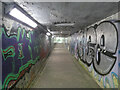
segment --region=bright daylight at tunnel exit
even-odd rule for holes
[[[59,89],[57,88],[65,89],[69,88],[78,89],[103,89],[107,88],[109,89],[120,90],[120,15],[120,5],[119,0],[108,2],[101,0],[103,2],[97,2],[97,0],[86,2],[74,0],[69,1],[63,0],[61,2],[57,0],[53,2],[52,0],[44,2],[41,2],[37,0],[32,1],[24,0],[12,0],[8,1],[0,0],[0,89],[4,90],[23,89],[45,89],[43,88],[52,89]]]

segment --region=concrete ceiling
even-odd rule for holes
[[[57,35],[61,35],[62,34],[64,36],[72,34],[80,30],[85,28],[85,27],[94,23],[97,21],[98,21],[105,18],[106,17],[118,12],[118,3],[116,2],[83,2],[18,2],[19,5],[25,10],[36,20],[40,23],[47,26],[53,33]],[[75,22],[75,25],[73,26],[56,26],[53,24],[57,22]]]

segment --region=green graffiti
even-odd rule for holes
[[[9,46],[9,47],[3,50],[2,49],[2,54],[5,61],[8,57],[14,57],[15,55],[15,50],[14,46]]]
[[[27,34],[26,40],[27,38],[31,44],[32,42],[31,35],[34,33],[31,31],[30,30]]]
[[[22,40],[24,37],[25,33],[25,29],[23,29],[22,32]]]
[[[30,65],[30,64],[34,64],[33,65],[38,61],[40,57],[38,55],[38,58],[37,56],[35,60],[32,60],[32,59],[27,62],[28,63],[20,67],[19,73],[20,72],[22,71]]]
[[[31,59],[33,59],[32,52],[32,47],[31,49],[30,45],[28,45],[28,48],[30,52]]]
[[[24,28],[23,30],[20,26],[17,30],[17,34],[16,35],[12,35],[8,36],[3,27],[1,31],[0,29],[0,37],[2,35],[2,31],[6,37],[9,38],[16,38],[18,43],[20,39],[20,35],[22,34],[22,38],[23,40],[24,36],[26,33]],[[26,39],[29,40],[30,43],[32,43],[31,36],[33,33],[31,30],[28,34],[29,37],[28,38],[26,34],[26,36]]]
[[[8,38],[16,38],[16,35],[13,35],[9,37],[9,35],[8,37],[3,27],[2,29],[2,33],[4,33],[4,35]]]
[[[2,86],[0,87],[5,88],[7,88],[10,84],[12,81],[16,83],[17,80],[21,78],[18,78],[23,76],[21,75],[25,75],[20,73],[24,73],[28,71],[25,71],[29,69],[25,69],[32,66],[33,65],[39,60],[40,56],[36,57],[33,61],[32,49],[30,45],[28,45],[28,47],[30,54],[31,60],[30,60],[25,64],[24,65],[22,64],[20,68],[19,66],[19,71],[17,73],[13,73],[15,70],[15,59],[14,61],[15,54],[15,50],[14,46],[9,46],[9,47],[5,49],[1,49],[4,60],[7,60],[7,58],[12,57],[13,57],[12,68],[12,72],[7,75],[4,81]],[[28,44],[32,43],[32,39],[31,36],[33,33],[32,31],[28,33],[29,37],[29,38],[26,37],[28,36],[24,37],[26,33],[25,31],[26,30],[19,27],[17,30],[17,34],[16,35],[12,35],[8,36],[7,33],[6,33],[4,28],[0,29],[1,31],[0,30],[0,35],[1,37],[2,33],[6,36],[4,37],[11,38],[15,38],[17,42],[22,41],[19,39],[23,39],[25,38],[29,40],[30,43]],[[19,43],[18,45],[18,49],[19,53],[18,58],[19,59],[22,61],[24,61],[21,59],[24,59],[23,47],[23,43]],[[39,47],[36,46],[35,48],[37,51],[35,52],[39,52],[39,48],[38,50]],[[23,36],[20,36],[21,35]],[[20,38],[21,37],[23,38]]]
[[[12,35],[8,36],[3,27],[2,29],[2,33],[4,33],[5,37],[10,38],[16,38],[17,40],[18,35]]]
[[[31,34],[31,32],[29,32],[30,37],[29,38],[30,43],[32,43]]]
[[[23,51],[23,43],[19,43],[18,45],[18,49],[19,53],[18,59],[23,59],[24,58]]]
[[[6,76],[8,77],[6,77],[4,82],[2,88],[4,88],[4,89],[8,87],[9,82],[13,80],[17,80],[17,79],[19,75],[20,74],[18,74],[11,73]]]
[[[38,58],[37,56],[35,60],[30,60],[24,65],[20,67],[18,73],[17,74],[11,73],[6,76],[8,77],[6,77],[4,82],[2,88],[7,88],[10,81],[12,81],[17,80],[23,70],[24,70],[28,67],[30,66],[28,65],[33,65],[38,61],[40,57],[38,55]],[[25,72],[24,71],[24,73],[25,73]]]

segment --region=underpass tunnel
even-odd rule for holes
[[[95,89],[114,88],[119,89],[120,83],[120,22],[120,16],[119,18],[120,10],[119,12],[120,4],[117,0],[117,2],[37,2],[39,1],[30,2],[27,0],[20,1],[14,0],[11,2],[7,2],[2,0],[0,3],[0,88],[4,90],[22,88],[20,89],[29,88],[76,88],[74,89],[81,88],[79,89],[86,88],[97,88]]]

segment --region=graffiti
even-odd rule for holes
[[[109,76],[102,76],[98,74],[98,76],[94,71],[93,69],[92,73],[93,71],[92,76],[94,76],[95,80],[97,80],[98,81],[100,86],[106,88],[112,88],[110,87],[114,88],[118,88],[118,80],[119,80],[118,76],[115,72],[111,72]]]
[[[104,87],[105,88],[111,88],[110,82],[108,78],[106,76],[104,84],[105,82]]]
[[[89,72],[92,72],[93,68],[93,66],[91,66],[88,68]]]
[[[15,48],[12,46],[11,46],[3,50],[2,49],[2,53],[5,61],[8,57],[14,57],[15,55]]]
[[[42,57],[46,57],[48,53],[47,54],[49,45],[44,46],[46,45],[43,44],[43,40],[45,43],[46,41],[48,45],[50,41],[49,41],[46,39],[44,34],[41,34],[36,37],[36,33],[33,31],[27,30],[24,28],[22,28],[22,24],[20,27],[20,25],[16,26],[14,24],[13,28],[11,28],[12,30],[8,30],[3,24],[1,31],[2,29],[2,33],[0,34],[2,37],[2,46],[3,46],[1,50],[2,50],[2,64],[3,62],[2,69],[3,73],[2,74],[2,88],[10,88],[14,87],[19,80],[22,79],[22,78],[31,68],[41,57],[42,60]],[[9,35],[7,32],[9,31]],[[46,48],[46,52],[45,50],[44,48]]]
[[[103,76],[99,75],[99,77],[98,81],[99,85],[103,88],[104,87],[103,83],[104,81]]]
[[[20,71],[19,68],[23,66],[20,66],[24,64],[22,63],[24,62],[18,62],[19,59],[23,59],[24,58],[23,51],[23,43],[18,43],[20,42],[24,42],[25,38],[26,40],[25,33],[24,29],[23,29],[19,27],[18,26],[17,33],[18,34],[11,34],[8,36],[6,32],[5,33],[6,29],[4,26],[2,29],[3,33],[2,37],[3,41],[3,48],[6,47],[8,48],[1,51],[3,51],[3,60],[6,60],[7,58],[10,59],[7,57],[13,57],[13,58],[9,60],[11,61],[6,61],[3,65],[3,77],[4,75],[3,79],[2,83],[3,81],[3,86],[1,87],[5,88],[8,87],[6,88],[12,87],[24,74],[22,74],[18,71]],[[28,41],[25,41],[27,45],[28,43],[29,45]],[[23,65],[26,65],[27,67],[25,68],[29,67],[27,65],[29,63]],[[6,68],[5,66],[8,64],[8,65]],[[13,45],[14,46],[9,46],[9,45]],[[28,59],[29,61],[29,56]],[[21,70],[23,71],[23,69]],[[24,72],[25,74],[25,70]],[[18,78],[19,76],[20,78]],[[8,42],[10,43],[7,43]]]
[[[30,46],[28,45],[29,50],[31,58],[32,59],[33,59],[32,52],[32,50]]]
[[[90,27],[87,31],[87,46],[85,56],[86,56],[85,60],[86,58],[86,63],[89,67],[91,65],[94,59],[95,55],[95,50],[94,52],[95,47],[94,49],[96,42],[96,38],[97,40],[95,29],[92,27]]]
[[[24,58],[23,51],[23,45],[22,47],[23,43],[19,43],[18,46],[19,54],[18,59],[23,59]]]
[[[89,66],[92,64],[93,64],[93,66],[96,72],[100,74],[101,75],[107,75],[112,69],[115,63],[117,58],[116,57],[115,55],[117,50],[118,42],[118,35],[116,26],[111,22],[107,21],[105,21],[101,23],[96,27],[98,28],[94,29],[94,27],[91,27],[84,31],[80,32],[81,33],[77,36],[74,36],[73,38],[77,43],[78,44],[74,43],[71,44],[74,44],[75,52],[74,52],[76,57],[79,57],[81,60],[82,61]],[[77,40],[79,41],[75,40],[78,36],[79,39]]]
[[[113,86],[114,88],[118,88],[118,75],[116,73],[112,72],[111,74],[113,82]]]
[[[80,35],[79,38],[78,43],[77,47],[78,45],[77,50],[78,48],[77,52],[77,56],[83,61],[85,60],[83,60],[84,50],[82,46],[83,46],[82,38],[83,40],[83,32],[82,32],[78,35]]]
[[[95,69],[99,74],[104,75],[108,74],[110,72],[114,65],[116,61],[116,57],[115,55],[117,50],[118,40],[118,35],[116,27],[113,23],[109,22],[102,22],[101,24],[100,22],[100,26],[99,24],[96,30],[97,36],[97,43],[95,49],[95,55],[96,55],[93,65]]]
[[[3,88],[7,88],[5,87],[10,88],[25,74],[25,72],[29,70],[31,66],[30,64],[26,64],[25,66],[24,64],[24,69],[22,66],[20,69],[18,73],[16,74],[11,73],[7,75],[7,76],[4,82],[3,87]],[[8,86],[5,86],[6,85]]]
[[[103,83],[103,79],[102,76],[99,75],[99,77],[98,81]]]
[[[117,87],[118,85],[118,83],[116,75],[112,73],[112,75],[109,74],[115,70],[114,66],[115,67],[120,67],[120,66],[119,62],[117,65],[116,61],[118,60],[117,51],[119,55],[118,44],[118,28],[116,23],[112,21],[104,21],[99,24],[94,26],[92,26],[84,30],[83,30],[76,34],[71,36],[72,37],[67,40],[69,40],[68,44],[70,48],[70,52],[75,55],[75,56],[78,60],[82,61],[82,63],[86,64],[88,67],[89,72],[93,75],[98,82],[103,84],[103,86],[107,88],[108,87]],[[113,85],[109,82],[113,81]],[[93,68],[93,69],[91,68],[92,66]],[[117,69],[116,70],[117,72]],[[106,76],[108,77],[105,77]]]

